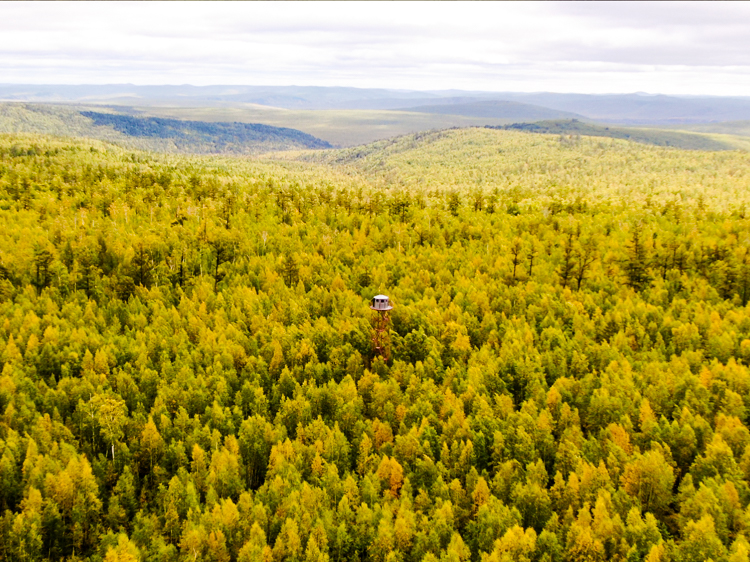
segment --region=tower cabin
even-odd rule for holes
[[[391,305],[387,296],[383,295],[377,295],[371,299],[370,309],[377,311],[388,311],[394,308]]]

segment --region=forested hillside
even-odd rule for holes
[[[566,135],[564,136],[579,135],[622,139],[647,144],[666,146],[695,150],[731,150],[737,148],[729,143],[718,140],[706,135],[696,134],[689,132],[611,127],[573,120],[553,120],[530,123],[517,123],[500,126],[486,126],[492,128],[523,131],[533,133]]]
[[[233,123],[212,123],[148,117],[137,117],[88,111],[81,111],[82,116],[92,119],[96,126],[109,126],[130,137],[169,139],[179,149],[184,152],[192,151],[206,153],[236,152],[278,149],[279,147],[320,149],[331,148],[331,144],[294,129],[275,127],[261,124]]]
[[[355,149],[287,155],[287,160],[254,161],[131,152],[102,142],[0,135],[0,560],[328,561],[417,562],[748,560],[750,523],[750,217],[750,160],[747,153],[683,151],[609,139],[477,129],[414,135]],[[392,298],[391,359],[372,358],[368,300],[380,292]]]
[[[138,115],[138,111],[128,108],[123,109],[135,114],[106,113],[71,106],[11,103],[0,103],[0,133],[26,133],[93,138],[115,143],[126,148],[172,153],[249,155],[281,150],[331,148],[329,143],[296,129],[253,123],[227,122],[211,122],[143,116]]]

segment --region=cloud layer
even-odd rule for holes
[[[637,2],[447,3],[402,2],[366,3],[320,2],[185,2],[50,3],[2,2],[0,6],[0,80],[7,83],[274,84],[512,91],[624,92],[641,91],[682,94],[750,95],[750,50],[745,47],[750,33],[750,3]]]

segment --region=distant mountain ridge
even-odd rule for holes
[[[289,109],[314,110],[330,109],[395,110],[475,116],[482,103],[516,102],[562,113],[550,113],[537,119],[582,118],[610,123],[668,125],[750,120],[750,97],[652,95],[640,93],[622,94],[581,94],[462,91],[458,90],[422,91],[366,88],[299,86],[255,86],[233,85],[197,86],[187,85],[141,86],[128,84],[100,85],[34,85],[0,84],[0,100],[32,102],[79,103],[97,103],[117,105],[167,107],[238,107],[253,104]]]
[[[256,104],[289,109],[392,109],[410,104],[414,105],[433,99],[440,99],[445,97],[422,92],[381,89],[364,89],[343,87],[289,86],[241,86],[233,85],[199,86],[186,85],[142,86],[129,84],[111,85],[28,85],[0,84],[0,100],[11,101],[101,103],[117,103],[129,105],[152,104],[195,105],[215,106],[239,104]]]
[[[627,94],[611,94],[607,95],[538,93],[536,94],[504,94],[505,98],[520,102],[538,105],[558,110],[578,113],[594,120],[623,124],[650,124],[659,125],[687,123],[703,123],[746,120],[750,119],[750,97],[684,97],[661,95]]]
[[[428,113],[462,115],[472,117],[483,117],[505,119],[529,120],[533,121],[555,119],[585,119],[585,117],[579,114],[551,109],[545,107],[520,102],[499,100],[487,100],[485,101],[474,101],[435,105],[426,105],[402,109],[404,111]]]

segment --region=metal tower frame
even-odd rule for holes
[[[373,359],[378,356],[382,357],[386,363],[390,358],[391,345],[390,336],[390,320],[389,311],[393,309],[387,297],[383,295],[378,295],[372,299],[370,308],[377,313],[372,319],[372,331]]]

